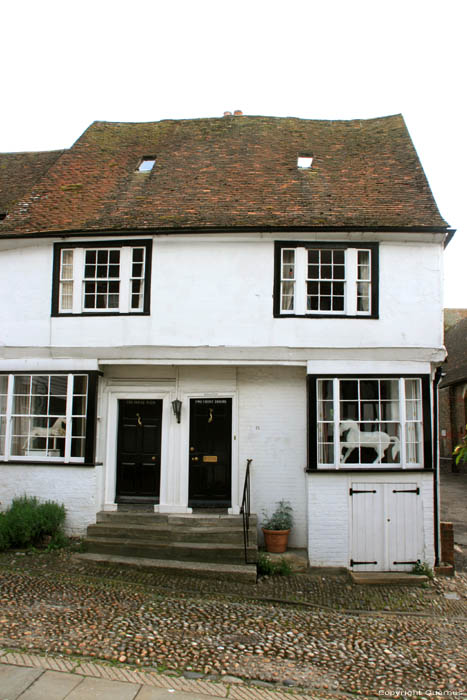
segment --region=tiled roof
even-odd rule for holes
[[[152,123],[93,123],[70,149],[63,154],[35,185],[12,209],[0,226],[3,235],[57,231],[175,230],[179,229],[267,227],[372,227],[444,229],[447,225],[439,213],[402,117],[398,115],[370,120],[331,121],[242,116],[189,120],[169,120]],[[136,169],[143,156],[156,156],[156,165],[150,174],[139,173]],[[297,169],[297,155],[313,155],[313,164],[310,170]]]
[[[10,153],[0,153],[0,214],[5,213],[32,188],[34,184],[38,182],[46,172],[64,151],[58,150],[54,151]]]

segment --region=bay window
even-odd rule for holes
[[[421,468],[431,464],[430,439],[430,428],[427,405],[427,380],[419,377],[351,377],[318,378],[310,380],[310,466],[321,468],[380,468]]]
[[[377,317],[377,286],[378,248],[376,244],[359,245],[338,243],[276,243],[275,284],[274,312],[276,316],[296,316],[309,317],[322,316]]]
[[[77,462],[93,461],[93,448],[96,378],[93,373],[73,374],[59,373],[55,374],[0,374],[0,460]]]

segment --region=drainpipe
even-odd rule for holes
[[[439,427],[438,423],[439,419],[438,415],[439,411],[438,386],[444,373],[442,371],[441,367],[437,367],[435,373],[433,381],[433,456],[434,478],[434,520],[435,536],[434,540],[435,548],[435,566],[439,566],[440,560],[440,525],[439,502],[439,462],[438,443]]]

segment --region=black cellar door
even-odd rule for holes
[[[136,503],[140,502],[153,503],[159,503],[160,480],[162,404],[162,400],[135,400],[125,399],[119,401],[118,442],[117,453],[117,477],[116,500],[120,503]]]
[[[190,404],[189,480],[189,505],[193,507],[231,507],[231,451],[232,429],[232,400],[228,398],[212,399],[191,399]]]

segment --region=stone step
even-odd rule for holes
[[[108,566],[129,567],[147,571],[153,571],[221,580],[228,580],[243,583],[256,584],[256,566],[251,564],[228,564],[201,562],[194,562],[126,556],[118,556],[110,554],[86,553],[80,553],[73,556],[85,562],[97,563]]]
[[[144,540],[130,538],[102,537],[94,535],[83,542],[87,552],[111,554],[119,556],[128,556],[159,559],[169,559],[185,561],[197,561],[227,563],[244,563],[244,544],[196,542],[189,543],[179,542],[163,542],[155,543]],[[256,545],[250,545],[247,549],[249,561],[255,561],[257,550]]]
[[[117,523],[107,521],[88,526],[87,537],[125,538],[124,539],[132,538],[153,542],[202,542],[237,543],[243,545],[243,528],[224,527],[219,524],[212,528],[194,527],[187,525],[177,527],[173,525],[151,524],[146,525]],[[249,535],[249,544],[257,544],[257,530],[250,528]]]
[[[142,512],[106,511],[99,511],[96,516],[97,523],[104,522],[121,523],[127,525],[133,524],[158,526],[162,528],[167,525],[178,526],[188,525],[192,527],[212,528],[217,526],[243,529],[243,519],[241,515],[214,514],[205,513],[185,514],[173,514]],[[257,525],[257,515],[250,515],[250,528],[254,529]]]

